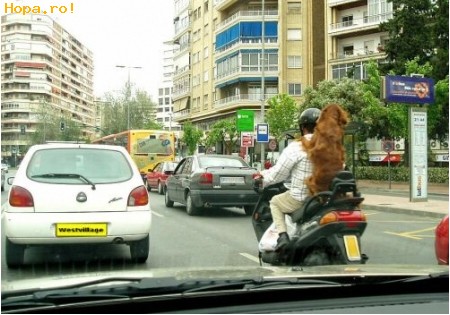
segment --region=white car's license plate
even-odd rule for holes
[[[107,236],[107,223],[57,223],[56,226],[56,237],[103,237]]]
[[[245,182],[244,177],[221,177],[220,179],[220,183],[223,184],[245,184]]]

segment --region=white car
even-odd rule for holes
[[[143,263],[147,260],[149,253],[149,237],[152,216],[147,189],[143,184],[139,171],[128,153],[123,147],[108,145],[78,144],[54,144],[35,145],[29,149],[22,162],[22,166],[18,169],[9,191],[8,200],[4,206],[2,218],[4,222],[6,260],[8,267],[15,267],[24,263],[24,254],[27,247],[35,245],[86,244],[129,244],[132,261]]]

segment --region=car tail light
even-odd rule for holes
[[[206,173],[201,174],[199,180],[199,184],[212,184],[213,180],[213,175],[214,174],[205,172]]]
[[[140,206],[147,205],[149,201],[149,198],[147,190],[144,186],[140,186],[136,188],[130,193],[130,194],[128,198],[128,206]]]
[[[34,203],[33,198],[30,192],[26,189],[22,187],[18,186],[12,186],[10,194],[9,202],[11,206],[18,207],[33,207]]]

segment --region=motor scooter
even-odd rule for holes
[[[361,253],[361,238],[367,225],[366,217],[360,207],[364,199],[358,190],[353,174],[348,171],[340,171],[331,183],[329,191],[320,192],[316,195],[308,197],[302,207],[290,214],[293,222],[296,226],[295,232],[290,238],[289,244],[279,251],[260,251],[260,262],[268,263],[274,265],[304,266],[342,264],[364,264],[368,259],[367,255]],[[261,180],[255,180],[254,190],[261,195],[252,215],[252,223],[259,243],[264,233],[273,222],[269,206],[269,202],[272,197],[290,188],[283,183],[278,183],[261,189]]]

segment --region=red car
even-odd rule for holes
[[[435,230],[435,249],[436,257],[438,261],[438,264],[443,265],[449,265],[449,215],[446,215],[440,222],[437,226]]]
[[[172,174],[177,164],[176,162],[160,162],[149,172],[147,173],[146,178],[146,186],[148,191],[151,191],[152,188],[157,190],[159,194],[164,194],[163,188],[165,184],[167,177]]]

